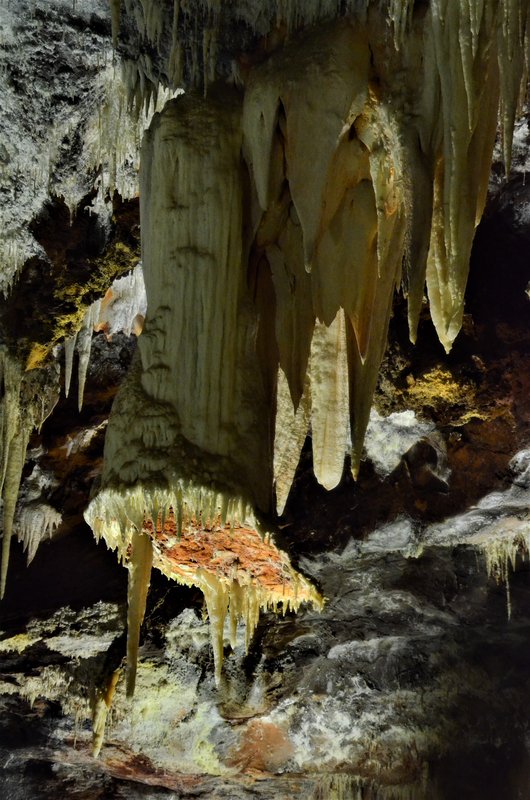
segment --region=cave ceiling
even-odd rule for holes
[[[0,630],[0,795],[7,798],[309,798],[313,800],[514,800],[527,797],[530,775],[529,727],[530,553],[530,127],[528,92],[530,6],[521,0],[5,0],[0,5],[0,516],[2,531]]]

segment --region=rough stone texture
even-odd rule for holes
[[[15,544],[7,591],[0,612],[0,794],[10,800],[21,798],[142,798],[306,798],[321,800],[428,798],[479,800],[525,800],[530,777],[528,647],[530,632],[530,581],[524,536],[516,549],[515,570],[509,565],[511,617],[508,621],[506,585],[488,576],[482,544],[469,542],[471,533],[506,523],[520,533],[528,521],[528,487],[513,456],[528,445],[530,429],[530,266],[530,199],[525,177],[528,161],[528,123],[524,119],[517,131],[513,175],[504,183],[495,165],[488,209],[476,236],[464,329],[449,356],[444,354],[425,312],[415,349],[408,342],[404,303],[397,297],[389,345],[375,398],[379,415],[406,414],[411,425],[373,426],[373,439],[387,438],[388,459],[365,458],[356,486],[346,474],[339,488],[327,494],[314,481],[307,446],[284,515],[277,521],[276,541],[328,599],[322,614],[263,615],[248,654],[244,652],[242,630],[234,652],[226,645],[222,686],[215,688],[212,652],[200,594],[154,577],[143,630],[136,698],[129,704],[120,679],[107,723],[106,740],[99,759],[92,758],[92,713],[101,692],[124,657],[125,572],[102,544],[96,545],[81,516],[101,469],[104,433],[113,396],[128,367],[135,338],[94,336],[83,411],[64,397],[30,443],[20,498],[21,507],[39,497],[63,515],[53,540],[44,542],[28,569],[21,548]],[[111,59],[109,13],[105,2],[65,3],[3,4],[0,14],[5,40],[1,58],[8,77],[0,143],[4,224],[23,254],[19,280],[2,312],[4,331],[27,358],[37,343],[47,353],[74,324],[72,316],[104,290],[109,277],[131,268],[137,261],[137,205],[114,196],[114,222],[109,223],[110,206],[94,217],[81,209],[72,225],[59,188],[74,176],[79,198],[95,186],[79,166],[78,127],[57,136],[61,153],[52,171],[52,196],[36,165],[32,192],[17,159],[39,163],[49,143],[51,107],[59,124],[90,112],[79,98],[89,96],[91,110],[99,99],[91,84],[101,52]],[[31,110],[32,125],[22,134],[11,122],[29,117],[19,107]],[[124,261],[106,270],[105,263],[125,252]]]
[[[76,6],[67,0],[56,0],[52,3],[22,1],[16,3],[4,2],[0,11],[2,47],[0,56],[5,83],[2,92],[3,111],[0,129],[0,148],[2,171],[2,253],[4,264],[2,272],[2,288],[11,282],[17,267],[22,266],[31,255],[42,256],[42,251],[28,229],[51,193],[76,205],[91,190],[94,176],[81,162],[84,127],[103,99],[102,88],[97,85],[104,64],[113,62],[110,41],[110,24],[105,0],[93,0]]]

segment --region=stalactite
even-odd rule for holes
[[[141,104],[145,104],[145,94],[166,79],[173,90],[187,83],[188,88],[208,88],[216,79],[220,63],[225,57],[218,40],[224,17],[230,19],[230,26],[251,30],[258,36],[266,37],[272,31],[284,29],[292,38],[294,34],[347,15],[365,23],[372,0],[274,0],[262,8],[257,2],[233,3],[226,9],[216,0],[208,0],[198,6],[199,13],[188,3],[175,0],[170,12],[164,0],[126,0],[125,7],[127,18],[132,21],[140,37],[161,51],[161,62],[155,70],[136,69],[138,61],[127,61],[130,96],[137,96]],[[397,47],[402,47],[409,27],[414,4],[412,0],[379,0],[379,11]],[[113,15],[113,33],[119,30],[117,10]],[[167,34],[167,45],[160,49],[163,29]],[[190,46],[190,37],[185,35],[192,29],[194,44]],[[189,44],[184,48],[182,36]],[[113,0],[113,11],[119,4]]]
[[[414,3],[414,0],[389,0],[388,18],[393,28],[393,33],[394,43],[396,50],[400,50],[405,43],[405,38],[407,31],[410,26]]]
[[[499,13],[501,18],[498,27],[498,41],[501,99],[501,117],[504,159],[506,173],[509,177],[511,165],[511,156],[514,126],[521,97],[521,90],[525,85],[524,75],[528,76],[528,66],[527,58],[530,51],[529,45],[530,33],[530,10],[527,4],[514,0],[502,0]]]
[[[0,409],[1,413],[2,443],[0,479],[0,487],[3,503],[3,535],[0,580],[0,598],[4,596],[8,570],[11,540],[15,510],[28,437],[22,423],[20,409],[20,395],[22,379],[22,372],[18,363],[2,350],[0,354],[0,367],[3,389],[3,395]]]
[[[68,397],[70,388],[73,364],[73,360],[75,351],[77,335],[77,332],[74,336],[66,338],[64,342],[65,371],[64,376],[64,392],[66,397]]]
[[[84,390],[89,362],[94,330],[103,330],[109,337],[114,333],[122,331],[127,335],[141,333],[146,310],[145,286],[141,267],[139,264],[132,273],[114,281],[102,300],[97,300],[88,307],[83,317],[80,329],[72,336],[64,339],[64,357],[65,361],[64,378],[64,393],[67,398],[69,394],[75,351],[78,355],[78,407],[80,412],[83,404]]]
[[[225,621],[230,618],[231,637],[234,642],[234,627],[240,619],[245,623],[247,648],[258,621],[260,610],[297,610],[303,602],[322,608],[322,598],[306,579],[293,569],[286,554],[277,549],[268,535],[259,536],[252,508],[240,499],[191,484],[180,484],[171,490],[151,489],[136,486],[128,490],[104,489],[93,499],[84,515],[98,539],[103,538],[129,566],[129,612],[128,669],[133,670],[137,657],[139,630],[143,614],[151,564],[169,578],[185,585],[198,587],[204,594],[211,626],[211,637],[215,666],[215,680],[219,682],[222,668]]]
[[[464,295],[474,232],[484,206],[496,130],[499,89],[498,68],[495,51],[497,24],[496,7],[491,3],[484,3],[483,12],[473,25],[473,19],[461,4],[440,0],[434,0],[430,5],[428,33],[424,49],[432,48],[433,63],[429,68],[439,80],[440,116],[440,144],[433,154],[436,166],[434,180],[434,203],[430,249],[427,264],[427,282],[431,315],[441,342],[448,352],[461,327]],[[427,125],[432,128],[436,121],[427,119]],[[432,77],[425,90],[432,90]]]
[[[27,446],[29,439],[30,430],[20,420],[19,428],[11,440],[5,457],[6,461],[6,470],[2,488],[3,504],[3,532],[2,557],[0,579],[0,598],[2,598],[5,592],[9,561],[11,539],[13,531],[13,527],[16,504],[24,463]]]
[[[287,376],[295,409],[301,394],[307,362],[304,349],[312,334],[315,314],[322,324],[314,335],[310,372],[316,377],[318,389],[312,390],[315,413],[312,421],[315,471],[329,489],[339,481],[349,438],[349,417],[351,408],[355,464],[359,461],[372,395],[385,340],[394,287],[398,283],[410,214],[410,197],[404,177],[405,163],[397,117],[368,84],[370,71],[366,35],[346,23],[309,34],[303,41],[292,46],[289,58],[280,53],[250,74],[244,105],[245,152],[252,169],[261,206],[266,206],[256,237],[256,246],[265,248],[276,296],[276,335],[282,368]],[[317,344],[342,313],[343,307],[354,332],[360,367],[350,358],[350,396],[348,401],[345,323],[339,398],[335,384],[337,364],[326,367],[327,347],[319,357]],[[321,130],[323,125],[329,125],[327,144],[318,154],[311,149],[319,139],[307,137],[302,131]],[[282,415],[276,423],[276,439],[284,437],[283,419],[292,431],[283,403],[277,403]],[[329,412],[329,427],[340,440],[333,447],[321,424]],[[303,175],[312,175],[319,181],[305,195]],[[311,261],[311,276],[301,275],[302,245],[306,267]],[[315,108],[310,98],[324,94],[327,102]],[[313,72],[313,63],[321,63],[318,81]],[[303,293],[306,282],[312,298]],[[297,213],[289,206],[291,194]],[[352,59],[349,50],[354,47],[357,55]],[[315,176],[314,163],[321,165]]]
[[[0,490],[3,487],[7,471],[11,442],[16,434],[19,423],[20,409],[20,391],[22,379],[22,372],[18,363],[7,354],[3,347],[0,351],[0,385],[2,389],[2,395],[0,407],[0,425],[2,446],[0,456]]]
[[[224,629],[229,603],[229,587],[212,575],[204,571],[198,571],[197,580],[203,591],[207,609],[210,626],[210,635],[214,657],[214,672],[216,685],[220,683],[223,659],[224,637]]]
[[[362,800],[364,795],[365,782],[361,777],[344,773],[338,773],[336,774],[325,774],[319,777],[318,784],[315,793],[315,800]]]
[[[133,697],[136,677],[140,629],[144,616],[151,573],[153,556],[151,539],[139,530],[134,530],[131,537],[130,552],[128,559],[128,568],[129,572],[128,587],[127,643],[127,661],[126,692],[128,697]]]
[[[298,464],[301,451],[311,423],[311,392],[309,379],[307,379],[304,391],[296,409],[294,409],[288,383],[283,370],[279,367],[277,382],[276,411],[276,421],[277,431],[274,438],[274,453],[273,458],[277,513],[281,515],[285,507]]]
[[[22,543],[23,549],[27,554],[27,564],[29,565],[35,556],[40,543],[47,537],[51,538],[57,527],[61,524],[62,518],[61,514],[48,504],[42,503],[33,503],[22,508],[17,516],[15,527],[18,539]]]
[[[97,758],[101,751],[104,741],[105,730],[108,716],[110,710],[118,682],[121,676],[121,669],[116,669],[111,675],[103,689],[97,692],[92,717],[93,738],[92,747],[92,757]]]
[[[311,350],[311,420],[313,451],[313,461],[315,477],[326,489],[332,489],[341,481],[344,465],[344,459],[350,443],[349,424],[349,416],[348,367],[346,351],[346,335],[344,314],[341,310],[329,327],[319,323],[315,326]]]
[[[99,318],[100,305],[100,301],[95,301],[88,309],[86,313],[81,327],[77,335],[76,342],[76,348],[78,355],[78,408],[80,412],[82,408],[84,395],[84,390],[92,343],[93,331]]]
[[[0,384],[2,391],[0,398],[0,432],[1,440],[0,463],[0,492],[3,502],[3,530],[2,557],[0,575],[0,598],[4,596],[8,570],[11,539],[13,534],[16,505],[29,438],[35,428],[39,429],[57,401],[58,389],[53,372],[42,371],[24,372],[21,365],[5,348],[0,347]],[[47,522],[53,522],[48,515]]]
[[[121,16],[121,0],[109,0],[111,9],[111,17],[112,35],[114,47],[117,47],[119,33],[119,29]]]
[[[526,532],[520,522],[515,524],[515,530],[512,530],[509,519],[489,532],[487,537],[483,537],[483,541],[478,544],[485,557],[487,574],[497,582],[504,584],[506,592],[507,616],[511,620],[512,610],[510,575],[515,570],[518,558],[528,560],[530,552],[530,534]],[[520,527],[524,530],[516,530]]]

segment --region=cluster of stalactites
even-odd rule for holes
[[[0,498],[2,502],[3,536],[0,575],[0,598],[5,591],[12,534],[16,533],[27,555],[28,565],[32,560],[41,541],[51,536],[61,521],[61,515],[46,503],[34,504],[21,509],[19,518],[15,521],[15,511],[29,439],[34,429],[39,428],[53,408],[58,397],[58,376],[55,370],[24,370],[18,360],[10,355],[6,348],[0,348],[0,386],[4,388],[0,400]],[[138,265],[131,274],[115,281],[103,300],[97,300],[86,309],[79,331],[64,341],[65,367],[64,390],[68,397],[71,382],[74,354],[78,354],[78,406],[81,411],[94,330],[104,330],[108,336],[121,330],[127,335],[141,333],[146,303],[142,267]]]
[[[265,302],[259,309],[261,322],[272,313],[279,360],[274,466],[278,509],[283,509],[307,430],[312,429],[314,472],[320,483],[330,490],[342,479],[345,453],[351,450],[354,473],[358,467],[371,401],[386,337],[394,289],[399,280],[408,224],[409,193],[404,179],[405,161],[396,119],[391,107],[381,102],[371,82],[370,49],[366,28],[339,23],[309,35],[290,49],[274,55],[250,75],[245,94],[243,116],[245,154],[251,169],[261,211],[252,254],[257,272],[272,283],[275,300],[274,313]]]
[[[342,476],[345,452],[351,454],[353,474],[357,473],[374,388],[385,345],[394,289],[402,281],[408,297],[410,335],[414,341],[426,285],[432,318],[442,344],[448,351],[460,329],[473,235],[484,208],[500,100],[507,166],[514,118],[526,72],[530,14],[523,0],[472,2],[433,1],[415,17],[413,3],[402,0],[380,3],[303,3],[284,0],[245,20],[258,35],[267,36],[274,26],[301,32],[265,57],[259,65],[244,69],[243,146],[261,213],[254,215],[255,238],[251,253],[251,275],[255,275],[261,328],[275,333],[278,361],[274,465],[278,510],[284,506],[305,435],[312,429],[315,476],[328,489],[336,486]],[[180,38],[186,15],[198,14],[204,25],[205,44],[194,65],[205,74],[187,79],[191,85],[210,84],[216,73],[215,32],[230,14],[250,15],[250,9],[204,1],[200,12],[176,1],[171,21],[164,16],[164,3],[128,0],[123,7],[142,37],[162,48],[170,24],[172,46],[165,80],[175,88],[184,77]],[[129,87],[142,103],[154,70],[139,59],[129,77]],[[345,13],[352,16],[308,31],[301,30]],[[267,370],[275,358],[266,354]]]
[[[22,507],[16,520],[15,527],[18,539],[21,543],[27,558],[28,566],[35,556],[40,543],[47,538],[51,538],[62,521],[62,515],[47,503],[39,502]]]
[[[510,580],[511,574],[515,572],[518,560],[528,560],[530,552],[530,533],[527,529],[526,521],[509,519],[498,526],[488,531],[488,536],[477,542],[478,546],[485,556],[487,573],[489,577],[495,579],[498,584],[503,583],[506,591],[507,616],[510,620],[512,613],[512,605]]]
[[[131,273],[114,281],[103,299],[95,300],[86,310],[79,328],[71,337],[67,337],[64,342],[65,373],[64,382],[65,397],[69,396],[75,353],[78,357],[77,365],[78,391],[78,410],[82,410],[87,373],[90,359],[94,331],[103,330],[109,338],[114,333],[122,332],[129,336],[133,333],[138,336],[141,332],[146,311],[145,287],[141,265],[137,265]]]
[[[173,489],[154,488],[146,489],[138,485],[118,490],[104,489],[93,498],[85,513],[85,517],[94,532],[97,540],[103,537],[108,547],[116,551],[121,560],[127,559],[134,531],[143,531],[145,518],[154,520],[164,527],[169,508],[173,510],[176,526],[176,533],[179,538],[194,519],[205,522],[218,518],[221,525],[227,525],[232,529],[241,524],[256,525],[252,508],[244,499],[227,492],[219,492],[206,486],[201,486],[194,481],[175,478]]]
[[[2,392],[0,399],[0,495],[2,502],[3,534],[0,576],[0,599],[4,595],[8,570],[11,540],[14,529],[15,511],[29,439],[33,430],[40,427],[55,405],[58,396],[57,387],[57,376],[42,375],[35,373],[25,373],[19,362],[9,354],[6,348],[0,348],[0,385]],[[58,518],[48,515],[44,521],[47,534],[59,523]],[[28,541],[29,557],[35,544]],[[19,529],[19,534],[26,543],[27,536]]]
[[[103,537],[109,547],[116,550],[129,569],[128,596],[127,693],[130,697],[134,691],[141,625],[143,620],[152,567],[156,566],[165,575],[181,584],[199,588],[203,593],[210,623],[210,633],[214,659],[216,684],[220,682],[223,657],[225,622],[229,619],[230,643],[235,648],[238,621],[245,623],[245,645],[247,650],[259,619],[260,609],[284,613],[290,609],[296,611],[304,601],[321,609],[322,598],[306,579],[292,568],[286,555],[276,549],[267,534],[262,541],[262,548],[278,560],[280,579],[274,584],[260,582],[252,573],[253,564],[246,564],[238,559],[238,569],[226,571],[216,568],[209,556],[201,563],[198,544],[190,546],[190,554],[183,561],[171,556],[171,545],[181,543],[194,534],[212,536],[212,530],[229,531],[237,539],[237,529],[259,540],[252,508],[241,499],[190,483],[178,481],[172,490],[146,489],[140,486],[125,490],[104,489],[91,503],[85,515],[97,538]],[[164,535],[167,517],[174,523],[173,536]]]
[[[274,463],[278,511],[283,509],[306,432],[312,429],[314,470],[317,478],[328,490],[339,484],[346,452],[351,452],[352,472],[357,474],[372,397],[385,344],[394,290],[400,281],[402,263],[406,267],[403,281],[408,298],[411,340],[415,339],[426,281],[431,315],[441,343],[449,351],[460,329],[473,236],[484,207],[501,100],[505,147],[509,153],[515,111],[526,77],[525,56],[528,46],[530,13],[523,2],[465,4],[432,0],[422,25],[413,29],[423,44],[401,58],[397,49],[410,21],[410,8],[393,3],[396,38],[391,56],[388,42],[373,53],[377,22],[359,24],[336,23],[304,35],[247,73],[244,99],[244,145],[261,211],[253,252],[259,275],[269,267],[275,300],[273,327],[279,352],[279,366]],[[268,314],[264,300],[260,318]]]
[[[75,218],[80,203],[94,187],[98,192],[88,209],[98,213],[108,214],[110,197],[117,191],[124,200],[138,195],[139,154],[143,133],[155,112],[162,109],[166,101],[174,95],[173,91],[162,88],[151,96],[143,95],[144,115],[129,114],[128,91],[129,81],[126,65],[123,76],[119,67],[109,62],[95,79],[90,95],[92,99],[83,113],[81,122],[76,123],[69,119],[56,119],[49,126],[46,140],[25,141],[18,154],[15,149],[9,163],[2,164],[2,180],[8,186],[20,174],[24,174],[28,196],[30,185],[33,201],[29,207],[22,209],[14,227],[10,203],[4,202],[0,208],[0,292],[8,296],[17,273],[27,259],[39,251],[29,231],[31,217],[26,216],[30,212],[36,214],[49,195],[63,198],[69,210],[71,219]],[[72,135],[74,129],[81,142],[75,159],[66,172],[61,166],[66,143]],[[33,152],[28,163],[29,141]]]
[[[290,37],[317,24],[349,15],[363,22],[375,0],[273,0],[229,3],[224,0],[199,0],[193,3],[176,0],[110,0],[114,44],[118,46],[121,36],[127,41],[130,27],[140,45],[133,59],[128,53],[124,58],[124,71],[131,105],[138,109],[149,106],[152,97],[156,97],[160,84],[175,90],[181,87],[204,90],[218,78],[220,69],[226,78],[241,81],[240,68],[235,57],[229,72],[226,62],[227,44],[222,37],[230,30],[228,46],[236,56],[247,48],[258,50],[276,40]],[[402,47],[411,19],[414,0],[379,0],[376,4],[397,48]],[[120,26],[126,20],[123,31]]]

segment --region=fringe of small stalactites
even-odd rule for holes
[[[98,539],[103,538],[109,547],[116,550],[129,569],[128,618],[128,694],[133,694],[141,624],[143,620],[152,565],[157,567],[169,578],[185,585],[197,587],[203,592],[208,612],[217,684],[221,677],[225,621],[230,620],[230,638],[234,648],[238,620],[245,623],[245,642],[247,650],[258,621],[260,610],[270,609],[276,612],[296,611],[302,603],[308,603],[320,610],[323,601],[317,590],[290,565],[288,557],[274,546],[269,535],[259,536],[251,507],[244,502],[212,490],[182,484],[173,491],[149,490],[138,487],[119,490],[103,489],[92,501],[84,515]],[[216,529],[221,540],[225,531],[232,531],[235,540],[249,538],[249,545],[259,546],[266,563],[268,558],[276,579],[268,582],[261,581],[256,565],[236,559],[238,568],[223,570],[208,560],[203,565],[197,553],[202,541],[216,553]],[[189,554],[184,546],[190,539]],[[219,540],[217,547],[226,551]]]

